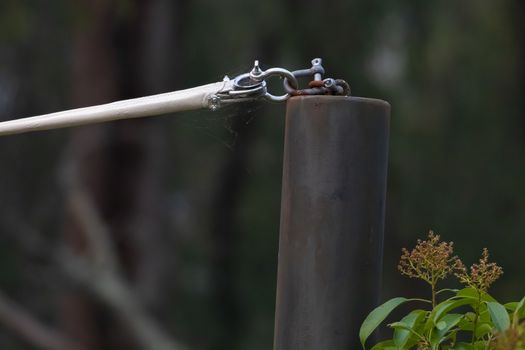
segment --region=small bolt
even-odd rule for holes
[[[257,60],[255,60],[253,69],[252,70],[250,74],[253,76],[258,76],[262,74],[262,71],[259,65],[259,61]]]
[[[324,81],[324,85],[326,88],[330,88],[335,85],[335,83],[334,79],[328,78],[330,79],[325,79]]]

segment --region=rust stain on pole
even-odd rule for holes
[[[287,105],[278,270],[274,350],[359,350],[358,329],[365,316],[378,303],[382,263],[382,253],[387,172],[390,107],[387,102],[369,98],[329,96],[302,96],[290,98]]]

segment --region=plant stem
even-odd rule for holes
[[[432,308],[434,309],[436,306],[436,283],[433,278],[432,281],[431,285],[432,291]]]
[[[485,350],[490,350],[490,346],[492,339],[493,336],[489,334],[489,335],[486,342]]]

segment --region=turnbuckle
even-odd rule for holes
[[[253,69],[248,73],[241,74],[232,80],[226,76],[224,79],[224,87],[220,91],[209,98],[208,104],[211,110],[215,110],[224,104],[257,100],[262,99],[275,102],[282,102],[288,100],[291,96],[310,95],[337,95],[346,96],[350,95],[350,87],[344,80],[328,78],[322,79],[325,72],[321,58],[316,58],[311,61],[312,65],[311,68],[292,71],[282,68],[277,67],[264,70],[260,68],[258,59],[255,61]],[[286,94],[279,95],[275,95],[268,92],[267,80],[272,77],[278,77],[283,79],[283,86]],[[298,78],[312,77],[308,88],[304,89],[299,89]]]

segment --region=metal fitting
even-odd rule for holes
[[[325,73],[321,58],[314,58],[311,62],[311,68],[292,71],[282,68],[276,67],[265,70],[261,69],[258,60],[255,60],[254,65],[251,71],[240,75],[231,80],[225,76],[225,84],[223,89],[209,98],[209,109],[216,110],[223,104],[260,99],[276,102],[280,102],[288,100],[291,96],[306,95],[322,95],[326,94],[337,95],[347,95],[351,92],[348,85],[344,80],[328,78],[323,80],[323,76]],[[279,95],[274,95],[268,91],[267,80],[273,77],[277,77],[283,79],[283,86],[286,93]],[[305,89],[299,89],[298,78],[311,77],[314,79],[309,83],[309,88]]]

